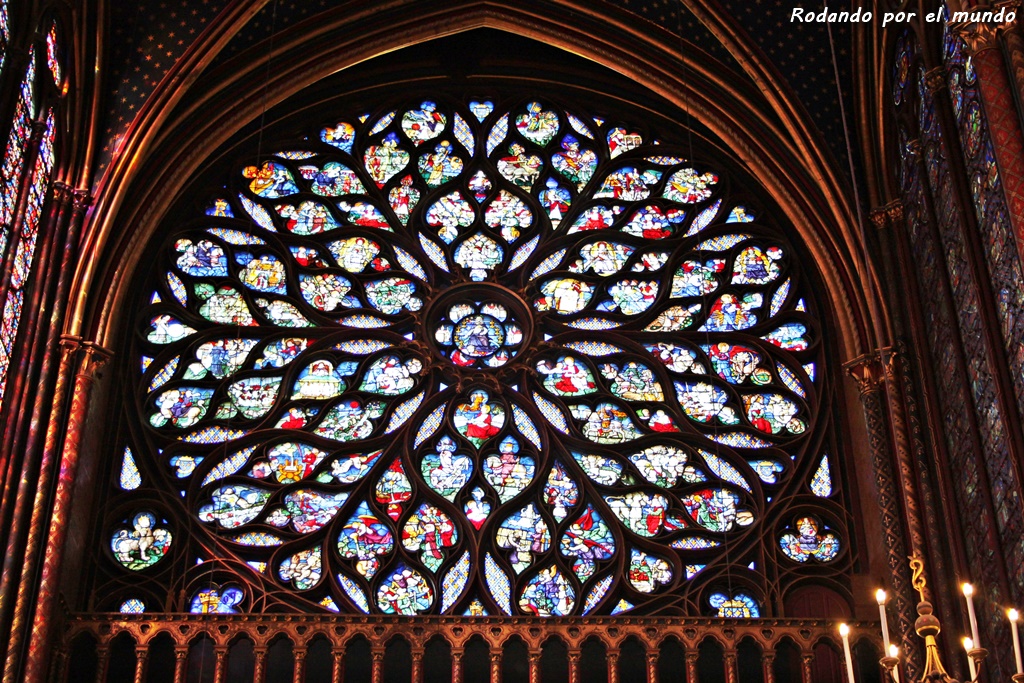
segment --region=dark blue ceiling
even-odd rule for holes
[[[105,144],[102,150],[101,165],[106,166],[137,113],[164,75],[225,5],[225,0],[143,0],[133,3],[119,3],[111,18],[111,51],[106,83],[108,97],[105,109]],[[838,160],[845,166],[846,154],[828,36],[823,24],[789,23],[792,3],[773,0],[730,0],[721,3],[722,11],[730,13],[761,48],[798,95]],[[289,26],[339,4],[343,0],[279,0],[270,2],[233,38],[216,62],[223,63]],[[620,0],[622,8],[678,34],[739,71],[738,65],[711,34],[675,0]],[[849,102],[851,82],[851,58],[849,25],[835,24],[833,37],[845,101]]]

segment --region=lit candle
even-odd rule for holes
[[[963,593],[966,598],[971,629],[972,642],[977,649],[981,647],[977,621],[973,601],[973,586],[968,583],[964,583],[962,587]]]
[[[963,645],[968,654],[968,662],[971,682],[977,678],[977,672],[974,660],[970,655],[970,651],[974,649],[974,644],[971,638],[965,637],[963,640]]]
[[[854,675],[851,652],[849,641],[850,628],[847,624],[843,623],[839,627],[839,631],[843,642],[848,679],[848,683],[854,683]]]
[[[1016,665],[1016,674],[1024,673],[1024,665],[1022,665],[1022,661],[1018,629],[1019,612],[1012,608],[1008,610],[1007,615],[1011,623],[1012,635]]]
[[[890,649],[890,645],[887,622],[886,607],[885,608],[887,597],[886,592],[880,588],[876,593],[875,597],[879,608],[881,624],[881,628],[884,648],[883,651],[887,651]]]
[[[899,648],[894,644],[890,644],[888,647],[888,653],[891,658],[898,660],[899,656]],[[900,683],[899,672],[899,663],[897,661],[892,670],[892,676],[894,683]]]

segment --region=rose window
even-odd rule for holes
[[[827,457],[821,455],[821,341],[797,255],[769,209],[737,191],[715,159],[694,158],[630,125],[570,112],[551,103],[423,100],[371,116],[338,119],[235,169],[191,223],[176,223],[156,260],[160,271],[137,324],[137,441],[123,463],[124,518],[111,528],[111,553],[125,570],[176,583],[197,611],[326,610],[407,615],[438,613],[549,616],[636,613],[758,615],[781,580],[795,582],[807,564],[842,563],[848,555]]]

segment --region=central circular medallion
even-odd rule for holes
[[[462,355],[468,358],[485,358],[500,351],[505,342],[506,336],[506,330],[498,319],[490,315],[478,314],[468,316],[459,321],[454,329],[453,338],[454,344]]]
[[[455,365],[464,368],[498,368],[507,364],[520,353],[532,327],[528,310],[518,297],[503,288],[486,284],[455,286],[433,303],[428,319],[432,328],[430,335],[437,344],[438,351]]]

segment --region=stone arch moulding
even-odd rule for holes
[[[266,86],[265,105],[270,108],[329,75],[391,51],[447,35],[485,27],[511,32],[561,48],[630,78],[706,124],[761,186],[774,190],[774,199],[796,228],[820,270],[832,304],[840,356],[853,359],[887,336],[884,306],[875,276],[864,264],[859,233],[846,192],[822,143],[807,131],[793,93],[773,75],[755,46],[740,41],[740,32],[695,0],[691,10],[706,21],[744,67],[753,83],[737,83],[736,75],[697,47],[686,44],[680,61],[680,38],[651,24],[638,31],[636,17],[610,4],[547,0],[502,7],[485,2],[447,2],[413,14],[405,0],[365,9],[352,2],[275,35],[272,56],[258,46],[210,73],[203,73],[235,33],[264,5],[263,0],[234,3],[214,22],[161,83],[129,130],[118,156],[96,189],[96,205],[86,225],[82,260],[76,273],[67,333],[91,337],[104,346],[113,343],[123,322],[120,315],[142,254],[170,205],[190,178],[204,163],[208,152],[231,138],[247,123],[258,119],[264,106],[263,90],[250,87],[266,80],[268,57],[274,66]]]

